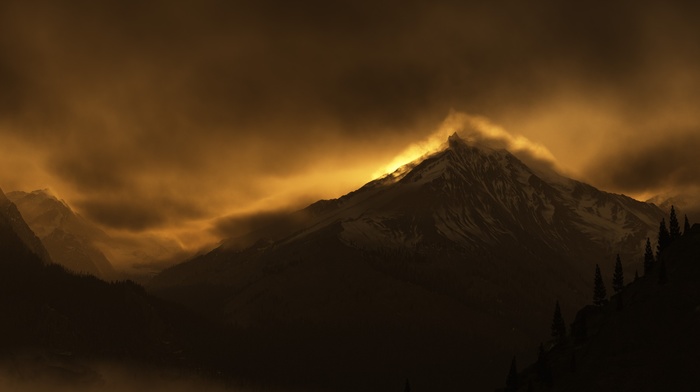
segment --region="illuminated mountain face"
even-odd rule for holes
[[[26,223],[17,208],[6,196],[0,188],[0,225],[2,225],[4,230],[11,234],[10,237],[14,238],[18,238],[24,248],[28,249],[32,253],[40,259],[43,264],[49,264],[52,260],[43,244]],[[3,239],[3,245],[7,245],[12,243],[12,241]]]
[[[106,234],[83,219],[72,211],[70,207],[45,191],[36,191],[29,193],[16,191],[8,193],[7,197],[14,202],[29,226],[39,237],[49,253],[53,261],[75,272],[86,273],[108,280],[115,278],[115,271],[107,258],[94,244],[94,242],[107,238]]]
[[[318,202],[308,208],[316,214],[311,231],[329,222],[340,221],[342,226],[341,239],[365,248],[398,247],[418,250],[434,241],[443,241],[462,249],[491,248],[503,243],[539,241],[548,246],[565,249],[594,246],[613,249],[617,252],[636,252],[648,235],[652,235],[662,215],[658,208],[623,196],[603,192],[583,183],[563,177],[550,170],[533,170],[507,151],[472,145],[453,135],[445,149],[418,163],[368,184],[359,190],[336,200]]]
[[[565,312],[591,300],[592,272],[596,262],[611,272],[616,252],[620,253],[631,275],[645,239],[654,232],[663,214],[657,207],[620,195],[607,193],[547,170],[533,170],[507,151],[469,144],[455,135],[441,150],[338,199],[320,201],[295,214],[291,228],[270,227],[251,233],[250,238],[259,240],[246,249],[236,249],[227,243],[207,254],[164,271],[151,282],[151,290],[244,328],[271,327],[291,341],[318,344],[289,332],[313,326],[323,326],[320,334],[336,342],[350,330],[373,331],[352,344],[367,350],[396,333],[412,342],[390,348],[395,351],[376,361],[393,362],[397,369],[416,356],[432,359],[421,366],[428,370],[460,365],[462,359],[452,358],[439,349],[444,339],[470,354],[469,358],[502,358],[505,364],[515,348],[546,339],[553,300],[559,297]],[[503,369],[477,361],[470,367],[476,379],[494,376]]]

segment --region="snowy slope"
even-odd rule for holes
[[[548,339],[553,301],[558,298],[565,314],[591,301],[594,265],[599,263],[605,275],[611,275],[616,253],[621,253],[627,276],[633,275],[646,238],[654,233],[663,214],[657,207],[603,191],[553,173],[536,173],[509,152],[469,144],[455,135],[438,151],[340,198],[320,201],[294,214],[295,227],[281,234],[275,227],[251,233],[255,245],[240,249],[225,244],[211,252],[163,271],[150,282],[149,290],[247,330],[262,329],[302,347],[275,348],[272,355],[293,359],[279,364],[285,369],[304,362],[307,368],[323,368],[329,356],[325,342],[349,342],[346,350],[361,353],[361,359],[334,366],[357,373],[379,368],[384,377],[403,379],[408,368],[434,390],[454,390],[439,385],[457,385],[462,377],[491,386],[514,354],[527,356],[532,342]],[[301,351],[324,353],[297,362]],[[251,347],[268,347],[266,336]],[[377,385],[372,390],[389,390]]]
[[[115,272],[111,264],[104,254],[95,246],[94,242],[108,237],[105,233],[90,224],[72,211],[68,205],[45,190],[38,190],[29,193],[20,191],[8,192],[7,197],[14,202],[29,226],[39,237],[49,253],[53,261],[62,265],[72,271],[91,274],[107,280],[115,278]]]
[[[46,264],[51,263],[51,257],[39,239],[29,227],[24,220],[17,208],[6,196],[0,188],[0,224],[4,225],[15,232],[25,246],[42,260]]]
[[[583,183],[551,173],[536,173],[507,151],[471,145],[454,134],[444,149],[419,162],[415,162],[340,199],[316,203],[307,209],[316,215],[309,228],[286,241],[290,241],[338,220],[343,224],[342,239],[357,246],[373,248],[388,246],[418,249],[437,236],[457,246],[469,249],[495,247],[505,237],[527,240],[534,236],[554,247],[570,248],[570,243],[592,243],[613,251],[630,254],[636,252],[648,236],[653,236],[663,213],[655,206],[637,201],[625,196],[603,192]]]
[[[440,151],[407,165],[340,198],[316,202],[299,213],[297,230],[275,238],[265,238],[265,230],[253,234],[261,240],[254,248],[262,252],[271,249],[277,252],[315,238],[329,230],[343,247],[371,253],[397,252],[430,259],[439,253],[449,253],[449,258],[478,256],[493,259],[495,263],[507,264],[510,259],[521,256],[545,263],[568,263],[570,271],[587,272],[593,264],[611,262],[617,253],[621,254],[625,265],[637,267],[642,247],[647,237],[653,237],[664,212],[652,204],[640,202],[623,195],[608,193],[552,172],[534,171],[506,150],[470,144],[454,134]],[[230,258],[237,259],[238,251],[224,246],[187,264],[189,269],[198,269],[197,277],[209,276],[206,265]],[[171,276],[178,282],[200,279],[185,275],[175,278],[182,267],[175,267],[153,281],[167,286]],[[209,278],[225,285],[227,274],[218,274]],[[252,248],[243,253],[250,255]]]

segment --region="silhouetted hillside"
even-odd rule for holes
[[[20,222],[11,222],[5,214],[0,214],[0,345],[0,360],[4,371],[26,380],[40,374],[60,374],[69,381],[82,382],[100,378],[82,364],[97,360],[109,360],[130,366],[163,366],[183,369],[187,372],[203,372],[207,374],[232,374],[227,360],[234,355],[223,329],[174,305],[148,295],[141,286],[129,281],[107,283],[89,275],[76,275],[53,263],[47,264],[25,244],[14,229]]]
[[[692,229],[674,242],[662,254],[652,271],[627,285],[622,292],[600,308],[590,305],[578,311],[571,335],[565,343],[546,350],[545,361],[528,366],[519,376],[519,391],[527,391],[531,381],[534,391],[700,391],[698,372],[700,368],[700,314],[700,225],[695,225]],[[507,368],[504,362],[503,367],[504,381]],[[543,378],[542,367],[547,370]]]

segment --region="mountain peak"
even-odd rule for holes
[[[494,153],[506,153],[509,155],[513,155],[504,146],[494,145],[485,141],[477,136],[467,136],[466,138],[461,136],[456,132],[455,132],[447,138],[447,149],[463,149],[465,147],[473,152],[477,151],[490,155]]]
[[[107,279],[113,278],[115,272],[108,259],[94,243],[107,236],[74,213],[72,209],[49,189],[40,189],[29,192],[19,191],[9,192],[6,197],[14,203],[29,227],[43,242],[53,261],[75,272],[87,273]]]
[[[26,247],[39,257],[44,264],[49,264],[51,259],[43,244],[28,225],[14,203],[0,190],[0,225],[10,229],[16,234]]]
[[[459,136],[457,132],[455,132],[448,137],[448,142],[450,142],[450,143],[459,141],[460,142],[464,142],[464,139],[463,139]]]

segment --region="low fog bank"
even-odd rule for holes
[[[246,392],[250,391],[281,392],[281,390],[263,389],[241,383],[214,381],[204,376],[174,368],[160,368],[135,364],[122,364],[102,362],[86,362],[74,359],[68,354],[23,353],[0,361],[0,390],[20,392],[121,392],[125,391],[138,392],[186,392],[190,391],[207,392]]]

